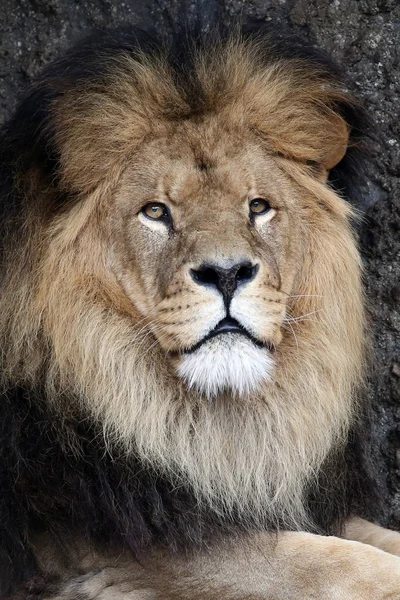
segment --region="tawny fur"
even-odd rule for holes
[[[126,56],[110,60],[109,72],[103,83],[87,84],[85,89],[67,89],[56,103],[52,122],[60,152],[62,187],[76,193],[81,200],[54,219],[37,218],[32,209],[18,255],[14,251],[1,305],[0,332],[3,356],[4,382],[40,382],[45,371],[45,386],[57,412],[73,410],[63,399],[69,393],[80,400],[82,409],[103,425],[105,440],[129,453],[134,451],[162,473],[186,481],[194,490],[199,500],[216,510],[251,516],[262,524],[266,518],[298,529],[307,525],[304,503],[305,490],[332,448],[341,444],[357,411],[356,391],[362,376],[364,336],[360,261],[350,223],[352,213],[348,205],[326,184],[327,171],[343,156],[347,142],[347,126],[334,107],[347,93],[300,61],[276,61],[266,68],[256,43],[232,42],[198,57],[196,70],[205,94],[205,118],[193,118],[163,59]],[[264,382],[255,393],[238,398],[226,391],[210,403],[176,376],[176,360],[187,339],[197,342],[209,312],[219,321],[221,307],[208,291],[197,290],[196,304],[192,304],[194,285],[181,267],[234,252],[255,255],[262,265],[260,277],[235,300],[234,310],[276,346],[274,380]],[[232,200],[263,186],[251,171],[263,173],[265,194],[270,182],[280,224],[278,253],[256,241],[272,239],[273,220],[250,238],[235,227],[240,202],[232,209]],[[135,218],[142,204],[165,197],[164,187],[180,201],[183,242],[169,259],[167,238],[156,232],[144,234]],[[216,176],[205,183],[195,166],[204,152]],[[189,218],[202,204],[201,236],[195,237],[200,225]],[[46,193],[31,171],[32,193]],[[170,266],[171,281],[163,280],[161,260]],[[180,327],[164,316],[169,312],[182,316]],[[137,180],[148,183],[141,198],[135,185]],[[124,222],[141,232],[131,240]],[[165,172],[173,164],[173,175],[166,181]],[[265,315],[258,323],[250,317],[255,314]],[[246,178],[246,190],[238,179]]]
[[[141,564],[134,562],[129,554],[96,551],[81,539],[77,545],[76,564],[62,574],[63,582],[56,595],[49,594],[46,600],[75,600],[78,596],[88,600],[188,600],[271,600],[313,599],[336,600],[383,600],[400,598],[400,560],[394,554],[399,554],[400,534],[388,531],[358,518],[357,522],[358,534],[374,530],[376,534],[385,532],[391,534],[393,555],[363,543],[299,532],[287,532],[276,536],[269,534],[255,534],[232,539],[224,544],[212,544],[201,553],[182,557],[166,552],[157,552]],[[62,553],[57,545],[47,544],[41,540],[40,545],[42,552],[40,564],[44,573],[54,572],[54,564],[62,564]],[[25,600],[26,595],[17,595],[14,600]]]

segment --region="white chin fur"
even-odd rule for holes
[[[274,362],[269,351],[265,348],[258,347],[250,340],[239,334],[222,334],[211,339],[194,352],[183,356],[178,367],[178,374],[186,383],[189,388],[193,388],[208,397],[213,397],[228,389],[237,396],[245,396],[257,391],[263,381],[271,381],[274,367]]]

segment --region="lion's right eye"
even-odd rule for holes
[[[168,209],[166,205],[162,203],[147,203],[141,210],[142,214],[148,218],[154,220],[159,220],[170,221],[170,215]]]
[[[262,198],[255,198],[249,203],[250,213],[253,215],[259,215],[267,213],[271,208],[269,202]]]

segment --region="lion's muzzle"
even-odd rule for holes
[[[225,306],[228,307],[235,292],[239,286],[244,286],[255,278],[259,268],[257,264],[253,264],[249,261],[244,261],[235,264],[228,268],[217,265],[209,264],[203,264],[197,269],[191,269],[191,275],[193,279],[197,284],[205,286],[211,286],[217,289],[223,296]]]

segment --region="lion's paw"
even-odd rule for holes
[[[52,600],[85,600],[155,600],[154,591],[143,589],[135,589],[136,585],[126,580],[120,581],[120,573],[118,569],[106,568],[104,569],[96,569],[88,572],[83,575],[68,579],[61,588],[57,596],[48,600]]]

